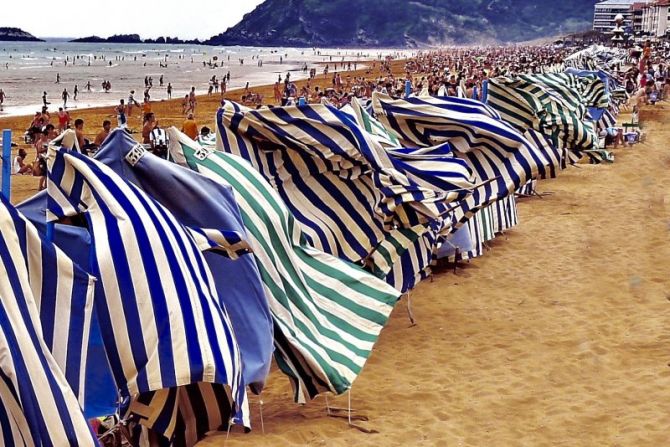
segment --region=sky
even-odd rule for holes
[[[199,38],[204,39],[219,34],[240,21],[245,13],[252,11],[262,0],[182,0],[177,3],[172,0],[159,1],[155,0],[70,0],[55,3],[51,0],[4,0],[0,17],[0,26],[17,27],[38,37],[84,37],[92,35],[107,37],[113,34],[139,34],[144,38],[154,38],[165,35],[187,39]],[[180,6],[167,6],[172,3]]]

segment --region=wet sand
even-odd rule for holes
[[[519,205],[520,225],[494,241],[490,252],[453,272],[442,269],[412,292],[413,310],[419,325],[410,327],[404,298],[399,304],[351,394],[355,415],[368,418],[354,423],[371,433],[348,427],[346,419],[328,417],[323,397],[303,407],[292,404],[289,383],[277,370],[273,371],[263,395],[265,435],[261,430],[258,397],[251,396],[254,432],[244,435],[236,427],[227,442],[225,433],[217,434],[198,444],[203,447],[232,446],[581,446],[634,447],[667,445],[670,435],[670,173],[670,106],[667,102],[642,110],[641,117],[647,141],[630,148],[615,149],[616,163],[596,166],[582,165],[565,170],[558,179],[540,182],[540,191],[554,193],[546,197],[521,200]],[[34,194],[38,179],[18,177],[14,179],[14,202]],[[179,105],[163,103],[154,106],[162,124],[180,123]],[[199,100],[198,123],[212,127],[216,99]],[[84,111],[88,130],[105,116],[106,111]],[[347,407],[347,396],[330,397],[330,406]],[[0,126],[18,125],[19,121],[1,119]]]

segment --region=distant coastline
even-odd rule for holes
[[[97,36],[91,36],[69,40],[69,42],[76,43],[109,43],[132,44],[176,44],[201,45],[205,43],[197,39],[189,40],[185,40],[173,37],[159,37],[155,39],[143,39],[137,34],[118,34],[105,38]]]
[[[12,27],[0,27],[0,41],[11,42],[44,42],[44,40],[38,38],[29,33],[18,28]]]

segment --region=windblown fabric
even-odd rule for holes
[[[247,235],[232,189],[189,170],[166,161],[147,152],[124,131],[115,130],[107,139],[96,155],[96,160],[106,165],[123,178],[138,187],[162,205],[182,223],[192,228],[224,228]],[[226,308],[240,349],[243,381],[256,393],[261,393],[270,368],[273,350],[273,323],[259,271],[253,256],[241,256],[234,260],[213,252],[205,252],[204,257],[211,272],[222,305]],[[144,408],[160,409],[143,418],[153,420],[154,427],[174,422],[173,413],[178,412],[174,433],[176,445],[192,446],[210,431],[224,429],[228,424],[230,409],[225,388],[219,384],[201,383],[178,388],[164,389],[142,397],[142,402],[136,400],[130,408],[134,414],[144,414]]]
[[[40,317],[43,339],[78,399],[83,406],[85,391],[84,383],[87,358],[87,348],[90,329],[95,285],[95,279],[82,269],[50,242],[43,240],[34,226],[19,212],[0,195],[0,204],[12,220],[26,264],[30,285]]]
[[[586,100],[587,107],[606,108],[610,105],[611,101],[610,94],[620,86],[617,80],[607,72],[603,70],[582,70],[571,68],[566,68],[565,73],[576,76],[581,80],[584,86],[585,90],[583,94]],[[593,80],[597,77],[598,81]]]
[[[473,193],[453,208],[454,229],[465,223],[477,211],[508,196],[527,182],[538,175],[540,168],[548,165],[549,161],[526,140],[522,134],[499,118],[498,114],[489,107],[473,100],[453,98],[411,98],[404,100],[394,100],[387,96],[374,93],[373,98],[373,108],[377,117],[383,125],[399,134],[403,145],[410,146],[429,147],[447,143],[453,150],[454,155],[464,161],[475,174],[476,182],[485,184],[475,189]]]
[[[358,126],[352,116],[325,105],[277,108],[253,111],[226,102],[217,115],[218,133],[217,144],[220,149],[248,160],[278,192],[297,220],[302,224],[307,242],[316,248],[351,262],[368,265],[379,257],[370,257],[381,244],[385,244],[395,229],[409,230],[419,225],[438,226],[450,213],[449,204],[471,194],[466,188],[472,186],[469,175],[459,178],[456,173],[451,180],[456,185],[450,189],[437,190],[420,184],[407,173],[399,171],[390,156],[370,134]],[[400,238],[396,241],[414,242],[409,246],[399,246],[395,252],[398,260],[404,256],[424,259],[432,257],[432,253],[418,253],[427,246],[415,238]],[[388,280],[391,284],[406,286],[427,273],[414,272],[407,278],[400,278],[396,275]]]
[[[488,104],[498,112],[502,118],[520,130],[535,129],[550,138],[555,147],[569,151],[580,158],[585,154],[592,163],[613,160],[608,152],[598,150],[598,139],[594,123],[587,121],[587,109],[577,89],[557,81],[570,75],[525,75],[512,78],[497,78],[489,80],[489,89]]]
[[[601,69],[607,71],[612,71],[613,68],[620,67],[624,64],[630,62],[630,57],[626,49],[620,48],[607,47],[599,45],[592,45],[565,58],[564,62],[565,66],[583,70],[597,70]]]
[[[246,230],[232,189],[153,155],[135,142],[124,130],[114,130],[107,139],[96,155],[96,160],[106,165],[125,180],[132,183],[167,209],[179,222],[192,228],[225,228],[246,237]],[[215,283],[221,303],[227,310],[240,348],[244,381],[256,393],[261,393],[270,368],[273,347],[272,320],[259,272],[253,256],[242,256],[236,259],[230,259],[215,252],[204,252],[204,256]]]
[[[610,110],[605,110],[602,114],[600,118],[597,122],[597,127],[599,131],[605,130],[612,127],[616,126],[616,118]]]
[[[97,445],[82,413],[81,408],[61,369],[69,372],[74,386],[79,386],[79,374],[86,334],[86,314],[90,314],[91,279],[48,243],[35,239],[36,234],[9,203],[2,199],[0,203],[0,439],[5,446],[93,446]],[[28,257],[23,256],[27,248],[37,250]],[[43,268],[54,268],[50,272]],[[54,282],[61,284],[53,288]]]
[[[242,158],[229,154],[202,147],[189,139],[175,129],[170,129],[170,154],[176,162],[224,185],[233,187],[260,272],[275,323],[275,356],[282,371],[287,374],[293,383],[296,401],[303,402],[323,392],[329,391],[339,394],[347,391],[363,367],[399,295],[394,289],[357,267],[309,246],[303,228],[264,177]]]
[[[360,103],[358,99],[355,96],[352,100],[350,105],[352,113],[360,127],[364,129],[370,134],[385,148],[397,148],[401,147],[398,136],[392,131],[385,128],[380,122],[370,115],[364,107]]]
[[[394,168],[385,151],[347,115],[331,107],[321,105],[278,108],[252,111],[227,101],[217,115],[218,133],[217,146],[220,150],[240,156],[250,162],[268,180],[304,227],[308,241],[313,246],[344,259],[355,262],[365,259],[384,238],[384,232],[398,226],[406,228],[439,219],[445,211],[447,203],[457,197],[419,187]]]
[[[50,219],[77,219],[83,214],[92,236],[93,255],[91,268],[105,292],[105,301],[96,301],[96,307],[107,355],[118,387],[123,395],[131,398],[131,404],[142,401],[145,394],[167,389],[204,382],[230,386],[234,407],[232,422],[249,426],[248,408],[238,345],[225,309],[221,304],[209,269],[201,252],[213,249],[233,258],[250,248],[239,234],[222,229],[186,228],[163,207],[133,185],[124,181],[109,168],[80,154],[62,149],[50,148],[48,162],[48,215]],[[157,430],[168,439],[173,439],[177,415],[175,411],[170,422],[161,421],[160,427],[151,426],[157,419],[149,417],[140,420],[145,426]],[[149,408],[134,414],[140,419],[147,413],[160,412],[164,407]]]
[[[87,419],[115,414],[118,410],[118,391],[111,372],[103,344],[96,312],[93,305],[88,346],[86,353],[87,360],[83,388],[78,392],[84,395],[84,401],[80,401]],[[16,206],[22,217],[27,219],[38,232],[41,238],[47,238],[47,232],[54,245],[61,250],[80,267],[88,269],[91,260],[90,251],[91,238],[87,229],[70,225],[56,224],[48,232],[46,215],[47,203],[47,191],[42,191]],[[95,293],[94,301],[105,300],[103,287],[95,287]]]

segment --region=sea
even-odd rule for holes
[[[48,41],[46,42],[0,42],[0,87],[6,96],[0,116],[32,115],[42,107],[42,93],[46,91],[51,111],[62,105],[62,93],[65,88],[70,94],[68,110],[118,104],[120,99],[127,98],[130,91],[134,89],[136,100],[142,101],[146,78],[151,77],[154,83],[150,93],[152,101],[167,99],[166,85],[172,83],[172,99],[182,97],[194,86],[197,94],[206,94],[213,75],[219,80],[230,72],[229,89],[274,83],[280,74],[284,78],[289,71],[293,80],[308,76],[302,71],[305,64],[321,73],[323,69],[322,63],[330,63],[330,73],[336,72],[334,64],[344,61],[355,61],[360,69],[370,61],[390,56],[399,57],[412,56],[412,51],[388,49],[344,49],[229,47],[217,47],[196,45],[82,43]],[[111,83],[111,91],[105,92],[102,87],[103,80]],[[80,90],[76,101],[72,98],[75,85]],[[85,88],[89,81],[92,87],[90,92]],[[163,76],[163,86],[158,82]]]

